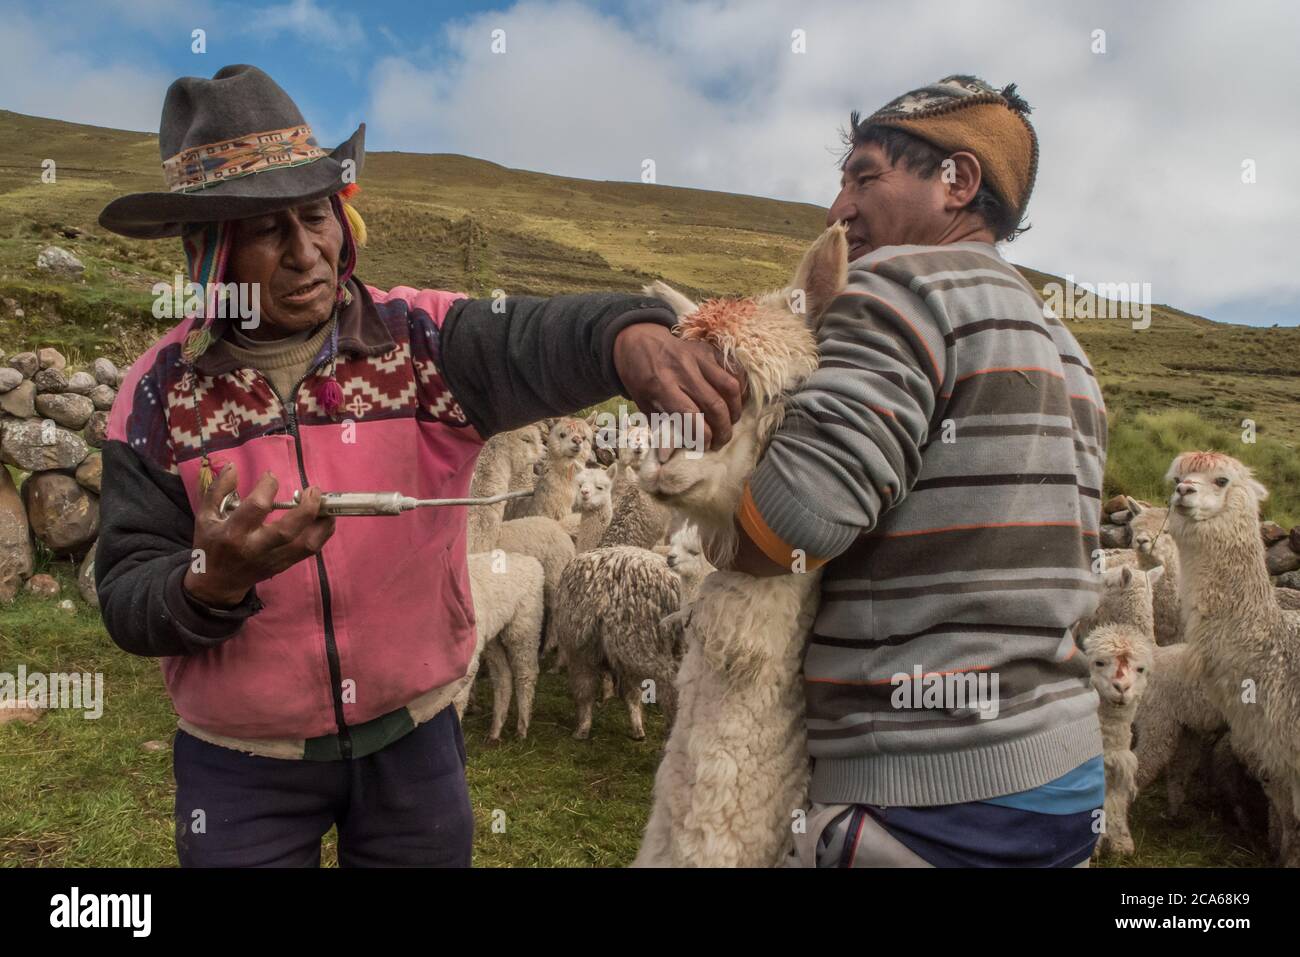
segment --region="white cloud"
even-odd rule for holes
[[[612,16],[575,3],[534,1],[464,19],[446,28],[444,55],[388,55],[371,72],[370,139],[374,148],[468,153],[510,166],[599,179],[637,180],[643,158],[655,158],[659,182],[829,204],[838,178],[831,159],[850,108],[869,111],[908,89],[953,72],[974,72],[998,86],[1015,81],[1033,108],[1043,157],[1029,216],[1035,228],[1009,248],[1011,259],[1086,280],[1151,282],[1155,298],[1212,315],[1217,304],[1254,297],[1300,300],[1300,284],[1289,255],[1300,196],[1285,160],[1300,151],[1294,96],[1300,76],[1293,49],[1300,8],[1280,1],[1231,6],[1170,3],[1101,3],[1086,8],[1023,2],[903,4],[834,0],[816,4],[765,2],[665,3]],[[1239,181],[1242,158],[1259,162],[1259,183],[1248,187]],[[1107,54],[1090,53],[1093,29],[1106,29]],[[491,30],[506,30],[507,53],[491,53]],[[793,29],[806,30],[807,54],[790,52]]]

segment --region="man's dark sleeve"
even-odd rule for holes
[[[181,479],[140,458],[125,442],[115,440],[104,443],[100,526],[94,565],[97,593],[103,619],[112,639],[121,649],[143,656],[181,656],[220,644],[238,631],[244,620],[262,607],[253,588],[234,609],[214,609],[195,600],[183,589],[183,579],[191,562],[194,520]]]
[[[470,422],[485,436],[515,428],[549,416],[566,415],[624,392],[613,362],[614,341],[619,332],[637,322],[652,322],[671,328],[677,319],[667,304],[653,297],[608,293],[543,297],[512,297],[496,300],[462,300],[453,306],[442,323],[440,372]]]

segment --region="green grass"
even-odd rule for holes
[[[1158,504],[1167,499],[1170,490],[1163,476],[1176,453],[1189,449],[1214,450],[1228,453],[1254,469],[1270,489],[1270,497],[1263,503],[1262,515],[1287,528],[1300,524],[1300,458],[1292,447],[1260,434],[1253,443],[1243,442],[1243,430],[1216,424],[1191,411],[1165,411],[1112,417],[1105,495],[1122,493]]]
[[[9,606],[0,606],[0,671],[14,673],[20,663],[30,671],[101,672],[104,676],[104,710],[99,720],[87,720],[78,712],[53,710],[34,723],[0,725],[0,866],[170,866],[175,863],[171,820],[173,796],[170,744],[176,721],[156,663],[120,652],[109,639],[96,612],[75,594],[75,567],[65,561],[50,565],[76,606],[74,613],[25,593]],[[469,786],[476,819],[475,866],[624,866],[634,857],[649,809],[649,794],[663,739],[663,719],[656,709],[646,711],[647,740],[632,741],[625,707],[615,699],[598,708],[590,741],[573,741],[574,713],[564,675],[542,674],[529,739],[513,738],[513,716],[500,746],[487,743],[491,688],[486,676],[476,689],[477,708],[465,717]],[[332,833],[326,840],[325,863],[334,862],[336,842]],[[164,742],[163,750],[146,750],[147,742]]]

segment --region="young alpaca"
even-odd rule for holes
[[[1133,516],[1130,523],[1133,549],[1137,555],[1139,568],[1146,570],[1163,569],[1163,577],[1154,583],[1154,597],[1155,636],[1158,645],[1179,644],[1183,639],[1178,597],[1179,562],[1177,549],[1166,529],[1168,509],[1147,507],[1131,498],[1126,498],[1126,503]]]
[[[1230,456],[1212,452],[1184,452],[1175,458],[1166,477],[1176,483],[1170,502],[1169,529],[1178,548],[1181,567],[1180,602],[1185,639],[1189,647],[1192,671],[1231,729],[1234,749],[1268,778],[1266,789],[1280,816],[1300,817],[1300,628],[1300,613],[1282,611],[1274,596],[1259,533],[1259,504],[1268,494],[1246,466]],[[1290,833],[1281,854],[1286,866],[1300,866],[1300,844]]]
[[[685,639],[686,651],[676,678],[680,706],[655,780],[652,812],[635,866],[775,866],[783,861],[791,845],[791,815],[806,804],[808,769],[801,659],[819,600],[820,571],[761,578],[719,570],[706,578],[692,607]],[[652,454],[641,464],[641,487],[657,499],[680,508],[699,525],[706,552],[719,568],[728,568],[736,549],[733,519],[747,478],[780,420],[784,394],[797,388],[819,365],[814,330],[824,310],[847,283],[847,243],[843,226],[837,224],[824,232],[804,256],[790,288],[803,291],[807,317],[802,318],[791,309],[789,288],[752,300],[710,302],[699,308],[661,283],[646,290],[674,304],[682,337],[710,342],[747,373],[749,388],[742,414],[726,447],[694,459],[679,451],[663,465]]]
[[[493,686],[493,715],[488,740],[499,741],[513,692],[517,699],[517,735],[525,739],[531,718],[539,665],[539,652],[543,620],[543,569],[536,559],[516,554],[470,554],[468,563],[478,639],[476,650],[462,689],[455,698],[456,713],[463,715],[471,694],[481,655],[486,658]]]
[[[587,468],[577,474],[576,516],[578,520],[574,528],[576,552],[581,553],[594,549],[598,544],[612,517],[612,492],[613,480],[607,471],[601,468]]]
[[[519,516],[542,516],[559,521],[572,511],[575,475],[584,466],[591,446],[591,426],[583,420],[565,417],[552,426],[546,439],[546,454],[542,471],[531,498],[523,499]]]
[[[620,440],[615,467],[613,491],[613,500],[616,505],[632,490],[637,488],[637,473],[641,463],[652,450],[651,433],[647,426],[630,426]]]
[[[1128,811],[1137,793],[1138,760],[1132,749],[1132,726],[1137,705],[1145,689],[1154,647],[1150,634],[1127,625],[1109,624],[1095,629],[1085,637],[1083,646],[1091,661],[1091,683],[1100,696],[1099,714],[1102,736],[1105,773],[1104,828],[1095,853],[1099,855],[1108,849],[1119,855],[1133,854],[1134,846],[1128,823]]]
[[[1084,636],[1103,625],[1116,624],[1130,626],[1144,634],[1154,636],[1153,592],[1155,586],[1163,576],[1164,568],[1156,568],[1146,572],[1126,565],[1115,568],[1108,568],[1102,573],[1103,593],[1097,609],[1091,617],[1080,623],[1076,630],[1077,635]]]

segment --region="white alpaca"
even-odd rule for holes
[[[592,550],[597,546],[612,518],[612,492],[614,480],[604,468],[587,468],[578,472],[576,478],[577,489],[575,501],[576,512],[563,523],[573,534],[576,552],[580,553]]]
[[[1166,477],[1176,483],[1170,502],[1169,529],[1177,545],[1181,564],[1180,603],[1185,639],[1190,649],[1192,672],[1230,726],[1234,749],[1267,776],[1266,791],[1280,812],[1289,804],[1293,818],[1300,815],[1300,613],[1284,612],[1277,603],[1266,567],[1259,531],[1259,504],[1268,493],[1241,462],[1220,452],[1186,452],[1175,458]],[[1292,833],[1281,853],[1287,866],[1300,866],[1300,848]]]
[[[540,429],[534,425],[495,435],[486,442],[477,459],[469,495],[476,497],[489,497],[512,489],[516,476],[532,474],[533,466],[541,460],[543,449]],[[473,553],[490,551],[496,544],[508,502],[500,502],[489,506],[477,506],[469,509],[467,523],[468,552]]]
[[[1133,853],[1134,845],[1128,822],[1129,809],[1137,793],[1137,775],[1138,761],[1132,749],[1132,726],[1135,712],[1145,689],[1155,646],[1150,633],[1127,625],[1107,624],[1091,631],[1084,639],[1083,648],[1089,657],[1091,682],[1100,697],[1099,716],[1102,736],[1105,773],[1104,828],[1096,850],[1097,855],[1109,849],[1118,854],[1127,855]]]
[[[774,866],[782,862],[791,844],[793,815],[806,804],[808,769],[801,659],[819,600],[820,571],[761,578],[719,570],[706,578],[692,607],[685,638],[686,652],[677,675],[678,713],[655,780],[653,807],[635,866]],[[826,230],[804,256],[790,288],[804,292],[805,318],[791,310],[788,289],[753,300],[710,302],[699,308],[661,283],[646,290],[670,302],[682,318],[678,328],[685,338],[708,341],[746,372],[750,389],[728,445],[693,460],[679,450],[666,464],[649,455],[640,466],[641,487],[656,499],[677,506],[699,525],[706,552],[721,569],[730,565],[736,545],[733,521],[746,479],[779,422],[785,394],[799,386],[818,366],[814,329],[827,305],[846,285],[847,243],[842,225]]]
[[[532,712],[538,674],[543,612],[544,581],[542,565],[535,559],[521,554],[470,554],[468,561],[478,640],[464,689],[456,695],[455,704],[458,715],[463,715],[473,687],[481,656],[487,660],[494,693],[493,714],[489,740],[499,740],[513,693],[517,699],[517,733],[520,738],[526,738]]]
[[[542,516],[558,521],[571,511],[574,497],[574,480],[577,473],[585,464],[591,449],[592,428],[586,421],[574,418],[562,418],[551,427],[546,438],[546,454],[542,464],[542,472],[531,497],[519,500],[518,516]],[[507,510],[506,517],[515,517],[514,510]]]
[[[1130,522],[1133,550],[1137,555],[1138,567],[1144,570],[1163,569],[1163,576],[1154,582],[1153,606],[1156,642],[1160,645],[1174,644],[1183,641],[1181,618],[1178,599],[1179,563],[1177,549],[1167,531],[1168,509],[1147,507],[1128,497],[1126,501],[1133,517]]]

